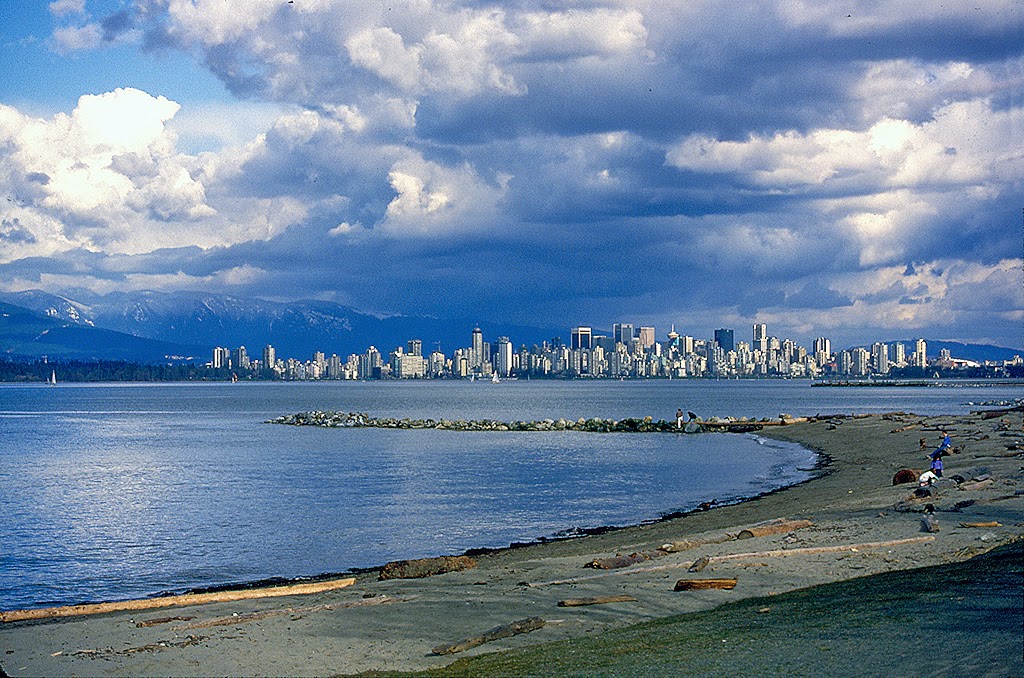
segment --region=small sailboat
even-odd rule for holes
[[[492,372],[491,383],[495,384],[500,383],[499,377],[497,372]]]
[[[57,383],[55,372],[55,370],[51,370],[51,375],[47,381],[48,385],[56,385]]]

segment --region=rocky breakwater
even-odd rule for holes
[[[277,417],[266,422],[275,424],[340,428],[426,429],[462,431],[572,431],[606,433],[620,432],[627,433],[679,432],[696,433],[709,431],[748,432],[760,430],[763,426],[790,423],[796,420],[785,416],[777,420],[714,417],[706,421],[699,418],[686,423],[681,430],[674,421],[654,420],[650,416],[617,420],[604,418],[552,419],[506,422],[487,419],[470,420],[452,419],[375,418],[363,413],[351,413],[328,411],[309,411]]]

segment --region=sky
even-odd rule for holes
[[[770,334],[806,341],[826,335],[836,346],[917,337],[1024,347],[1024,9],[1019,0],[939,3],[927,1],[514,0],[498,3],[451,0],[346,1],[342,0],[69,0],[0,2],[0,291],[40,290],[69,296],[143,290],[196,290],[275,300],[327,299],[368,312],[564,327],[630,322],[702,337],[723,326],[746,338],[752,323],[768,323]]]

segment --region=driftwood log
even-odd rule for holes
[[[382,569],[379,575],[379,580],[398,579],[421,578],[435,575],[475,568],[477,564],[474,558],[467,556],[444,556],[440,557],[388,562]]]
[[[688,569],[689,572],[700,572],[704,569],[709,565],[711,561],[709,556],[705,555],[697,559]]]
[[[732,590],[737,584],[736,578],[717,578],[715,579],[681,579],[677,581],[674,590],[680,591],[719,589]]]
[[[746,539],[782,533],[813,526],[812,520],[785,520],[767,524],[754,526],[740,531],[737,535],[737,539]]]
[[[438,645],[431,652],[436,655],[443,655],[452,654],[464,651],[488,642],[534,631],[541,628],[545,625],[545,620],[538,617],[530,617],[501,626],[495,627],[481,634],[454,643]]]
[[[350,586],[356,582],[355,577],[335,580],[253,589],[249,589],[178,595],[125,601],[67,606],[5,612],[0,612],[0,622],[9,622],[96,614],[113,612],[155,609],[166,607],[194,605],[296,595],[306,595],[339,589]]]
[[[629,595],[621,594],[623,595],[611,595],[568,599],[562,600],[556,604],[560,607],[572,607],[612,603],[623,602],[637,602],[637,599]]]
[[[663,556],[670,555],[668,551],[657,549],[658,550],[636,552],[626,555],[618,554],[612,557],[595,559],[585,564],[584,567],[596,569],[616,569],[626,567],[638,563],[649,561]]]
[[[662,545],[659,550],[671,553],[686,551],[706,545],[711,544],[723,543],[735,539],[734,535],[723,533],[722,534],[694,539],[685,539],[676,541]]]
[[[1001,523],[994,521],[987,521],[983,522],[961,522],[959,526],[966,528],[983,528],[1002,527]]]

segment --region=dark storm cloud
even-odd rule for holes
[[[290,110],[249,145],[187,160],[168,173],[160,155],[113,156],[109,168],[130,176],[180,177],[183,170],[202,187],[190,213],[165,211],[167,228],[224,229],[224,243],[77,260],[78,269],[100,282],[226,287],[234,293],[281,298],[324,297],[372,311],[510,319],[521,322],[605,324],[637,315],[713,325],[715,315],[772,317],[772,322],[819,335],[829,330],[883,332],[901,305],[919,330],[955,312],[980,324],[961,331],[989,335],[1005,331],[1005,319],[981,322],[951,289],[1004,301],[1008,312],[1024,311],[1004,262],[1019,259],[1020,160],[1006,149],[1018,148],[1024,15],[1010,3],[978,9],[853,2],[843,10],[795,1],[783,3],[574,3],[571,9],[545,2],[433,3],[426,0],[393,12],[354,3],[215,6],[142,2],[103,21],[105,36],[125,36],[137,28],[147,49],[177,48],[196,54],[237,98],[284,103]],[[98,228],[93,210],[61,217],[65,236],[74,237],[81,223]],[[65,185],[54,179],[19,190],[30,196]],[[30,274],[16,261],[3,269]]]

